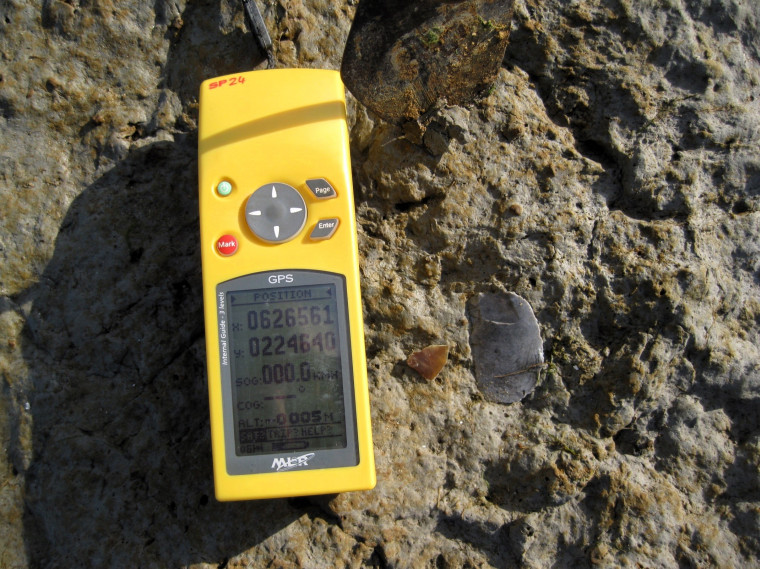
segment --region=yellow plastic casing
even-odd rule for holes
[[[208,378],[212,448],[216,497],[221,501],[323,494],[374,488],[375,482],[357,247],[344,86],[337,71],[305,69],[284,69],[241,73],[207,80],[201,84],[199,120],[199,192]],[[217,284],[251,273],[291,269],[319,270],[345,276],[354,388],[354,399],[359,458],[357,466],[230,476],[226,466],[216,291]],[[271,245],[257,238],[245,222],[245,203],[254,190],[273,181],[296,187],[305,199],[308,214],[304,228],[293,240]],[[332,238],[314,241],[309,236],[318,219],[339,218],[339,226]],[[318,200],[304,184],[307,179],[324,178],[335,188],[337,198]],[[232,256],[222,256],[216,248],[218,238],[230,234],[238,240],[238,249]],[[225,197],[217,192],[218,183],[228,181],[233,190]]]

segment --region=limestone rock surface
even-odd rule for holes
[[[302,499],[220,504],[213,498],[201,299],[196,174],[198,86],[206,78],[261,66],[236,0],[7,1],[0,3],[0,487],[0,568],[35,567],[399,567],[759,567],[760,537],[760,4],[752,0],[633,2],[618,0],[517,0],[505,58],[492,91],[472,105],[439,109],[418,144],[350,99],[350,125],[378,486],[374,491]],[[529,302],[540,325],[546,364],[531,395],[508,406],[487,400],[477,387],[466,305],[477,294],[512,291]],[[260,3],[281,66],[338,68],[356,2],[273,0]],[[427,381],[405,365],[406,355],[432,343],[449,345],[449,361],[435,380]]]

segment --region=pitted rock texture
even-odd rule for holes
[[[445,104],[458,105],[469,103],[492,85],[504,56],[512,17],[513,0],[424,0],[411,3],[404,0],[363,0],[355,15],[341,62],[341,76],[348,90],[364,105],[380,117],[391,122],[417,121],[420,117]]]
[[[0,441],[0,566],[5,567],[618,567],[758,567],[760,554],[760,64],[760,6],[751,0],[705,0],[633,3],[616,0],[517,0],[506,56],[492,92],[475,105],[440,109],[417,145],[351,99],[349,109],[378,486],[374,491],[316,498],[221,504],[213,498],[202,320],[196,177],[197,90],[202,79],[260,66],[238,1],[25,1],[11,0],[0,4],[0,371]],[[530,303],[541,328],[545,365],[533,394],[508,406],[485,400],[475,380],[466,306],[476,294],[513,291]],[[280,65],[338,69],[356,3],[278,0],[260,3]],[[435,381],[425,380],[405,364],[406,355],[432,343],[450,346],[449,361]]]

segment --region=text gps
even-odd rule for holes
[[[318,70],[264,70],[211,79],[201,85],[199,128],[199,185],[204,298],[213,463],[217,499],[234,500],[332,493],[373,488],[375,481],[359,283],[358,258],[343,87],[338,72]]]

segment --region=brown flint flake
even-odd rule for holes
[[[427,380],[432,380],[436,378],[447,361],[449,348],[447,345],[432,345],[413,353],[407,358],[407,364],[418,372]]]

